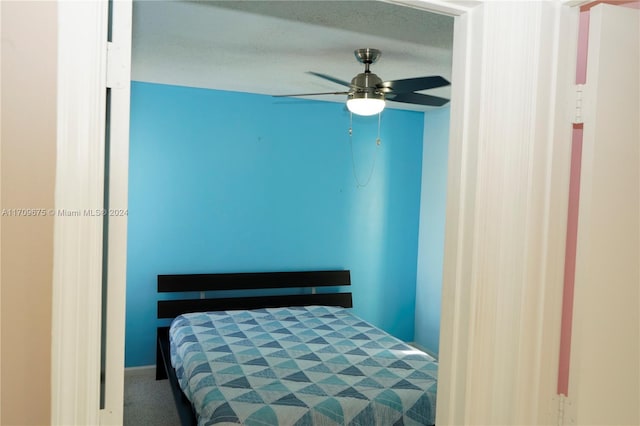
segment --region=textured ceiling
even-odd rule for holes
[[[172,2],[134,1],[132,76],[133,80],[274,95],[296,93],[343,91],[344,87],[311,75],[307,71],[320,72],[348,81],[364,68],[353,56],[354,49],[367,47],[381,49],[382,57],[371,69],[384,80],[390,80],[430,75],[441,75],[450,81],[453,31],[453,18],[384,2],[369,1],[180,1]],[[450,88],[442,88],[424,92],[449,98]],[[344,96],[313,97],[317,99],[344,102]],[[425,110],[400,103],[389,103],[389,107]]]

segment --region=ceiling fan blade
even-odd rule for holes
[[[328,95],[347,95],[350,93],[348,92],[322,92],[318,93],[309,93],[295,94],[275,95],[271,95],[274,97],[294,97],[307,96]]]
[[[385,96],[386,99],[391,101],[422,105],[429,106],[440,106],[444,105],[450,101],[444,98],[428,95],[416,93],[404,93],[394,94],[390,93]]]
[[[446,86],[450,84],[450,82],[440,76],[427,76],[425,77],[420,77],[389,81],[381,83],[378,87],[384,89],[385,92],[407,93],[436,88]]]
[[[307,73],[333,82],[347,87],[350,87],[350,83],[328,75],[311,71],[308,71]]]

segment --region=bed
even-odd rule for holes
[[[310,292],[299,294],[158,301],[158,318],[172,318],[171,327],[158,327],[157,379],[169,377],[183,425],[217,425],[234,424],[257,425],[434,425],[437,365],[434,359],[353,315],[351,292],[317,292],[316,288],[350,285],[350,271],[307,271],[300,272],[179,275],[158,275],[158,292],[285,288],[291,289],[312,288]]]

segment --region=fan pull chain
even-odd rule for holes
[[[348,131],[349,135],[349,141],[351,150],[352,170],[358,188],[366,187],[369,183],[371,179],[373,172],[375,168],[379,147],[381,144],[380,132],[381,122],[381,113],[378,113],[378,122],[376,143],[376,147],[373,159],[373,163],[366,180],[363,185],[360,180],[356,171],[355,157],[353,149],[353,131],[352,127],[353,123],[353,113],[350,113],[350,126]]]

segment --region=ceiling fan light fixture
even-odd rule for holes
[[[346,105],[350,112],[357,115],[368,116],[379,114],[385,107],[384,94],[380,93],[360,92],[349,94]]]
[[[385,108],[385,99],[388,95],[389,100],[395,102],[438,107],[444,105],[450,100],[417,92],[447,86],[451,83],[441,76],[430,76],[407,78],[398,80],[384,81],[370,70],[370,66],[380,58],[381,53],[378,49],[367,48],[354,50],[354,54],[357,60],[365,66],[364,72],[358,74],[349,82],[321,73],[310,71],[308,73],[340,85],[348,87],[350,91],[314,93],[301,93],[289,95],[275,95],[279,97],[329,95],[347,95],[347,107],[351,113],[366,116],[378,114]]]

